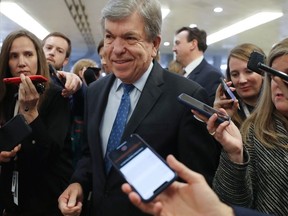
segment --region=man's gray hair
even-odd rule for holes
[[[110,21],[120,20],[125,18],[131,15],[136,12],[143,18],[145,27],[146,39],[151,42],[159,35],[161,34],[162,18],[161,10],[161,6],[158,0],[109,0],[109,1],[102,10],[101,24],[103,32],[105,32],[105,19],[112,20]]]

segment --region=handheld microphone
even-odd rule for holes
[[[250,56],[249,59],[247,66],[247,68],[258,73],[262,75],[262,72],[270,73],[271,75],[280,77],[282,79],[287,82],[288,82],[288,75],[285,73],[281,71],[276,70],[264,64],[264,59],[265,59],[264,55],[256,51],[253,51]]]

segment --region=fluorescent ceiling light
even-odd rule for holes
[[[170,44],[170,42],[164,42],[163,45],[165,46],[169,46]]]
[[[189,26],[190,28],[194,28],[197,27],[197,24],[190,24]]]
[[[162,19],[163,21],[170,12],[170,9],[166,8],[161,8],[162,15]]]
[[[25,11],[19,6],[15,3],[11,2],[0,2],[0,12],[19,25],[24,28],[28,30],[34,34],[40,39],[42,40],[43,38],[49,34],[49,31],[47,30],[33,18]]]
[[[235,35],[245,31],[276,19],[282,17],[284,13],[278,12],[262,12],[254,15],[234,24],[223,29],[219,31],[207,36],[207,44],[209,45]]]

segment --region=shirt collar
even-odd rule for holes
[[[189,64],[185,67],[185,76],[188,76],[201,62],[204,58],[203,54],[202,56],[199,57],[194,60]]]
[[[137,88],[141,93],[147,80],[150,73],[151,73],[153,66],[153,62],[151,62],[148,68],[142,76],[135,82],[132,84],[136,87],[134,88]],[[117,91],[121,88],[119,88],[122,83],[122,81],[120,79],[116,78],[116,91]]]

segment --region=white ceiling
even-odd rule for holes
[[[171,42],[169,47],[160,46],[160,54],[172,53],[172,49],[174,32],[179,28],[183,26],[188,26],[192,23],[196,23],[200,29],[204,29],[208,35],[234,23],[255,13],[264,11],[279,12],[283,12],[284,16],[281,18],[242,33],[209,46],[206,52],[206,56],[211,59],[222,57],[222,62],[224,62],[227,54],[231,48],[238,44],[246,42],[253,43],[263,48],[265,52],[268,52],[273,44],[288,36],[288,0],[160,0],[162,6],[172,9],[170,13],[163,22],[162,33],[162,44],[166,41]],[[49,31],[60,31],[66,34],[72,40],[72,49],[71,64],[81,57],[88,57],[98,59],[96,47],[101,38],[100,22],[100,12],[107,0],[13,0],[17,3],[43,25]],[[78,12],[87,14],[87,21],[89,24],[91,31],[81,33],[70,13],[68,7],[74,3],[76,5],[84,5],[83,11],[79,6]],[[0,13],[0,43],[9,32],[21,28]],[[224,11],[218,14],[213,13],[213,9],[218,6],[223,7]],[[76,14],[74,7],[71,7],[72,14]]]

